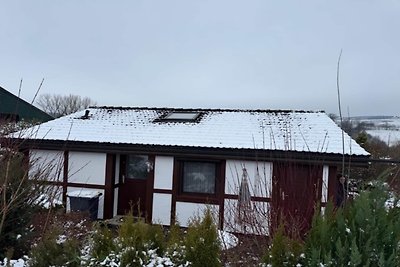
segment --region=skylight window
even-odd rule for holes
[[[196,122],[196,121],[199,117],[201,114],[201,112],[191,111],[172,111],[168,113],[168,114],[161,117],[156,120],[156,121],[163,122],[161,121],[170,122]]]
[[[194,120],[198,117],[200,113],[198,112],[172,112],[168,114],[164,119],[171,120]]]

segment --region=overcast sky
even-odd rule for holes
[[[340,84],[343,113],[352,115],[400,115],[400,0],[394,0],[276,1],[192,0],[127,1],[49,0],[0,0],[0,85],[14,94],[18,93],[19,81],[23,77],[22,98],[31,101],[41,80],[45,79],[41,93],[74,94],[91,97],[100,105],[125,106],[288,109],[324,110],[329,113],[337,113],[336,68],[339,52],[343,49],[340,71]]]

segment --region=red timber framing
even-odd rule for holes
[[[150,172],[147,180],[146,191],[146,200],[145,205],[146,213],[145,217],[146,221],[150,223],[152,222],[153,202],[154,181],[154,168],[152,168]],[[153,167],[154,166],[155,160],[155,156],[153,155],[149,155],[149,161],[153,163]]]
[[[315,209],[321,201],[323,165],[315,165],[297,164],[288,162],[286,163],[274,163],[273,169],[272,186],[272,226],[277,227],[280,223],[284,223],[291,229],[287,229],[291,235],[302,235],[310,228]]]
[[[336,189],[337,183],[337,179],[336,177],[338,173],[338,168],[335,166],[330,166],[329,169],[328,188],[328,201],[335,203]]]
[[[108,219],[113,217],[114,197],[115,174],[116,164],[116,155],[114,154],[107,154],[106,159],[105,181],[105,185],[104,206],[104,219]]]
[[[58,186],[62,186],[63,192],[62,199],[65,204],[67,202],[67,187],[95,188],[104,190],[104,218],[110,218],[115,214],[114,207],[114,190],[120,186],[119,175],[116,171],[117,155],[134,154],[149,155],[150,160],[155,164],[155,156],[169,156],[174,158],[172,189],[154,189],[154,169],[149,177],[146,189],[146,219],[151,223],[153,211],[153,194],[158,193],[171,195],[171,223],[175,222],[176,202],[186,202],[219,205],[220,228],[224,219],[224,199],[238,199],[236,195],[225,194],[225,160],[234,160],[264,161],[273,163],[273,192],[270,198],[252,197],[252,201],[270,202],[272,210],[276,213],[277,207],[287,206],[278,199],[283,196],[278,192],[281,188],[292,190],[296,188],[308,189],[304,196],[306,210],[314,209],[309,202],[313,200],[313,206],[321,200],[321,191],[322,181],[315,181],[316,177],[321,180],[323,166],[329,166],[328,191],[328,200],[334,200],[336,183],[336,175],[343,156],[334,154],[255,150],[201,148],[130,145],[116,145],[93,143],[88,142],[84,143],[71,141],[61,142],[44,140],[39,144],[28,141],[21,143],[22,149],[64,150],[64,168],[62,181],[51,183]],[[215,195],[210,196],[191,194],[181,192],[179,161],[188,160],[215,162],[219,162],[218,175]],[[68,165],[70,151],[105,153],[106,157],[105,184],[92,185],[81,183],[68,183]],[[353,166],[368,167],[369,157],[358,157]],[[294,183],[286,182],[290,172],[297,179]],[[304,177],[311,177],[310,183],[304,184],[300,183]],[[279,177],[285,177],[278,184]],[[310,185],[316,185],[315,191]],[[286,171],[284,166],[290,166]]]
[[[63,156],[64,156],[63,173],[63,177],[62,186],[63,190],[62,195],[62,200],[64,207],[66,207],[67,201],[67,196],[68,178],[69,159],[69,151],[64,151]]]

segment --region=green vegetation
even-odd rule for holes
[[[269,264],[275,267],[292,266],[296,266],[296,264],[301,262],[301,254],[303,250],[303,246],[301,242],[295,239],[293,239],[285,235],[284,225],[282,223],[276,231],[270,247],[267,251],[262,260],[264,263]]]
[[[314,218],[312,227],[305,241],[300,245],[285,237],[282,229],[278,230],[273,238],[272,245],[267,251],[264,262],[273,266],[294,266],[298,263],[304,266],[400,266],[400,249],[398,245],[400,241],[400,223],[399,219],[400,209],[396,206],[397,201],[392,202],[390,208],[388,203],[389,195],[383,186],[377,186],[370,191],[363,192],[351,203],[344,208],[335,210],[331,204],[326,207],[324,215],[316,214]]]
[[[32,248],[30,255],[29,266],[31,267],[58,266],[79,267],[81,262],[80,257],[80,253],[79,244],[77,240],[70,238],[62,240],[64,236],[60,235],[61,231],[62,230],[54,228],[47,232],[38,245]]]
[[[208,266],[220,266],[219,255],[220,250],[218,241],[217,228],[213,222],[210,211],[206,211],[203,218],[196,218],[191,222],[186,234],[183,234],[181,229],[176,225],[171,226],[167,234],[164,234],[162,226],[156,225],[152,225],[146,224],[142,221],[135,222],[132,216],[127,217],[119,228],[114,239],[112,232],[105,227],[97,226],[91,239],[91,245],[90,260],[87,266],[112,266],[112,264],[120,264],[114,266],[146,266],[151,262],[168,266],[203,266],[206,261]]]
[[[187,250],[186,257],[193,267],[202,267],[206,262],[208,267],[216,267],[221,265],[219,258],[220,250],[220,245],[218,239],[218,235],[216,226],[213,222],[213,219],[210,210],[206,210],[203,218],[194,218],[190,224],[186,235],[185,242],[186,248]]]
[[[149,225],[140,220],[136,221],[133,216],[127,216],[118,230],[112,230],[103,225],[96,224],[92,235],[89,240],[89,248],[88,255],[82,257],[83,266],[147,266],[150,264],[152,266],[204,266],[205,262],[209,266],[221,266],[219,259],[219,253],[220,249],[218,239],[217,229],[212,219],[210,211],[205,211],[203,218],[196,218],[192,220],[186,234],[176,225],[171,226],[169,230],[165,232],[161,226],[157,225]],[[49,260],[48,264],[52,264]]]

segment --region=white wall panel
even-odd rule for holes
[[[119,188],[115,188],[114,191],[114,196],[113,211],[113,216],[116,216],[117,215],[118,205]]]
[[[154,174],[154,188],[157,189],[165,189],[172,190],[173,172],[173,168],[174,158],[172,157],[158,156],[157,155],[155,159]]]
[[[39,175],[40,179],[45,179],[51,181],[62,181],[63,177],[64,151],[42,150],[30,150],[29,155],[30,162],[31,166],[29,173],[30,177],[34,176]]]
[[[103,219],[104,209],[104,190],[100,189],[79,188],[77,187],[68,187],[67,190],[67,196],[72,193],[73,194],[81,193],[81,191],[83,195],[84,193],[89,191],[90,192],[97,193],[95,192],[101,193],[101,196],[99,198],[98,209],[98,213],[97,218],[99,219]],[[71,211],[70,202],[70,200],[68,196],[67,198],[67,212]]]
[[[325,207],[321,207],[321,216],[324,216],[325,214],[326,208]]]
[[[168,194],[166,194],[154,193],[153,198],[153,207],[152,222],[156,224],[166,225],[170,225],[171,217],[171,207],[172,195]]]
[[[323,180],[322,186],[322,190],[321,201],[323,202],[327,202],[328,200],[328,188],[329,170],[329,166],[325,165],[323,167],[323,173],[322,182]]]
[[[69,178],[67,182],[74,183],[97,184],[101,185],[105,185],[105,177],[106,157],[105,153],[74,152],[69,152],[68,173]]]
[[[237,233],[247,234],[264,235],[268,235],[269,233],[270,204],[268,202],[264,202],[252,201],[251,204],[252,205],[247,214],[246,217],[249,220],[242,220],[239,214],[238,205],[238,200],[232,199],[225,199],[224,206],[224,221],[223,228],[225,231]]]
[[[183,202],[176,202],[176,217],[179,222],[180,226],[187,227],[191,219],[195,216],[202,216],[207,208],[210,208],[211,212],[212,212],[215,223],[218,223],[219,207],[218,205],[212,205],[195,203]]]
[[[225,193],[228,194],[232,194],[236,195],[238,194],[243,173],[243,167],[247,170],[250,192],[252,196],[265,197],[270,197],[272,189],[272,171],[273,167],[272,163],[268,162],[245,161],[237,160],[226,160],[226,170]]]
[[[119,184],[119,180],[120,168],[120,155],[118,155],[120,154],[116,155],[115,168],[115,179],[114,184],[116,184],[114,185]]]

